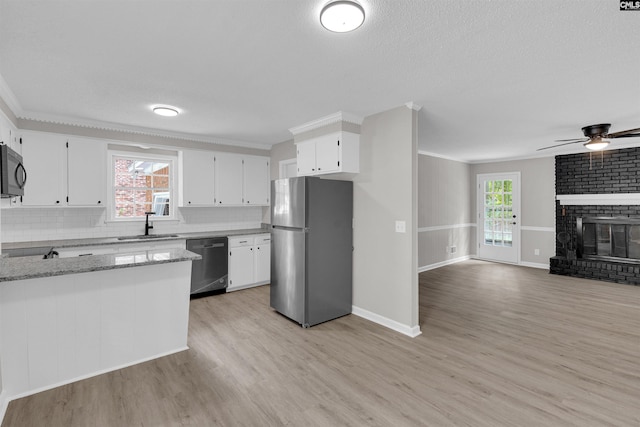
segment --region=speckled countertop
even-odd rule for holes
[[[0,257],[0,282],[29,279],[120,268],[125,268],[155,264],[199,260],[201,256],[181,248],[175,248],[151,250],[137,250],[133,248],[131,252],[63,258],[43,259],[42,255],[32,256]],[[2,243],[2,250],[15,250],[35,248],[51,249],[60,248],[138,243],[167,242],[165,241],[267,233],[271,231],[266,228],[252,229],[228,230],[190,233],[177,233],[167,237],[148,239],[134,239],[120,240],[116,237],[106,238],[73,239],[42,241]]]
[[[62,275],[140,266],[146,265],[177,262],[199,260],[202,256],[180,248],[163,249],[140,251],[134,251],[130,253],[123,253],[64,258],[43,259],[39,256],[29,256],[0,259],[0,282],[56,276]]]

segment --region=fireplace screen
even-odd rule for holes
[[[616,218],[586,217],[577,219],[578,255],[581,258],[625,259],[629,261],[640,260],[640,219],[632,218]]]

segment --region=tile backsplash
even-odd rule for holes
[[[1,216],[1,242],[19,242],[87,238],[97,238],[144,234],[144,220],[123,222],[107,222],[105,208],[17,208],[3,209]],[[177,209],[177,219],[168,221],[164,220],[152,220],[154,227],[151,234],[179,233],[256,228],[260,228],[264,215],[262,207],[224,207],[206,208],[191,207]]]

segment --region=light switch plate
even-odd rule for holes
[[[404,221],[396,221],[395,224],[395,231],[398,233],[405,233],[406,231],[406,222]]]

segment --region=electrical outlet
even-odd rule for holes
[[[449,253],[451,254],[455,254],[457,251],[457,246],[451,246],[449,249]]]
[[[405,233],[406,231],[406,222],[404,221],[396,221],[395,224],[395,231],[398,233]]]
[[[540,250],[538,249],[534,249],[534,255],[539,256],[540,254]]]

